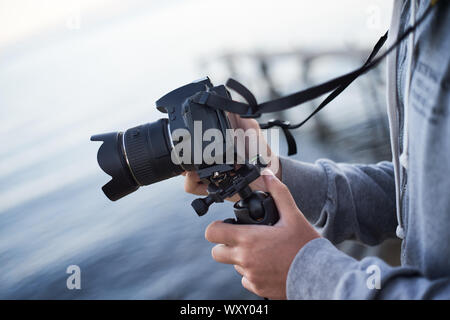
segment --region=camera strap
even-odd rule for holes
[[[280,127],[283,131],[288,145],[288,155],[292,155],[297,153],[297,149],[295,140],[289,130],[298,128],[303,125],[333,100],[357,78],[375,67],[404,40],[412,32],[425,20],[432,8],[439,0],[433,0],[422,16],[417,20],[415,24],[407,28],[404,33],[399,36],[395,42],[380,55],[376,57],[379,51],[385,43],[388,36],[388,31],[381,37],[375,45],[370,55],[362,66],[350,72],[321,84],[294,93],[286,96],[259,104],[251,91],[239,82],[233,79],[228,79],[226,86],[239,94],[247,103],[232,100],[208,91],[199,92],[192,97],[193,102],[205,105],[214,108],[238,114],[244,118],[258,118],[264,113],[279,112],[297,106],[331,92],[312,112],[312,113],[301,122],[297,124],[291,124],[287,121],[275,120],[271,120],[266,123],[260,123],[261,129],[267,129],[276,126]]]

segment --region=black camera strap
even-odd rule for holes
[[[386,51],[377,57],[376,56],[387,40],[388,32],[385,33],[378,41],[364,64],[355,70],[326,82],[298,92],[276,99],[259,104],[252,92],[239,82],[231,78],[227,81],[226,86],[236,92],[244,98],[247,103],[240,102],[223,97],[208,91],[200,92],[192,97],[195,103],[206,105],[210,107],[238,114],[242,117],[249,118],[258,118],[264,113],[277,112],[291,108],[317,98],[329,92],[331,92],[313,111],[310,115],[301,122],[297,124],[291,124],[287,121],[271,120],[266,123],[260,123],[261,129],[267,129],[276,126],[280,127],[284,131],[288,146],[288,155],[296,154],[297,150],[295,140],[289,130],[299,128],[339,95],[344,90],[357,78],[375,67],[404,40],[412,32],[425,20],[432,8],[439,0],[434,0],[415,24],[406,29]]]

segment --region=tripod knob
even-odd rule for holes
[[[238,224],[249,224],[268,225],[272,225],[276,223],[279,219],[279,215],[273,199],[270,194],[260,191],[253,191],[249,196],[235,203],[234,207],[234,211],[236,218],[233,222],[228,218],[226,222],[230,222]]]
[[[203,198],[198,198],[193,201],[192,202],[191,204],[194,209],[199,216],[202,216],[207,213],[208,210],[210,205],[213,203],[214,203],[214,199],[209,194],[207,197]]]

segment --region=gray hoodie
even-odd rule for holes
[[[281,160],[283,181],[290,189],[299,207],[311,223],[320,230],[324,238],[312,240],[301,249],[292,262],[287,279],[287,298],[292,299],[450,299],[450,86],[449,58],[450,54],[450,1],[440,0],[429,16],[410,38],[388,57],[388,108],[393,160],[372,165],[360,165],[338,164],[328,160],[318,160],[314,165],[283,158]],[[401,267],[392,267],[376,257],[371,257],[358,261],[338,250],[332,245],[347,239],[355,239],[369,245],[376,245],[386,239],[397,236],[402,238]],[[395,0],[392,21],[389,35],[390,43],[424,12],[431,1],[409,1]]]

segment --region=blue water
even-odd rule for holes
[[[117,202],[110,202],[99,189],[109,178],[97,167],[96,154],[99,144],[88,141],[92,134],[123,129],[159,118],[152,102],[168,90],[200,76],[181,54],[178,64],[170,64],[170,51],[164,66],[159,64],[164,53],[155,50],[158,39],[141,37],[142,25],[154,13],[150,12],[146,16],[136,15],[111,21],[100,25],[84,20],[80,30],[67,30],[62,26],[54,31],[13,44],[1,52],[0,73],[0,212],[0,298],[49,299],[178,299],[255,298],[240,286],[240,278],[232,267],[215,263],[209,254],[213,245],[204,240],[204,230],[211,221],[231,216],[230,203],[215,207],[207,216],[199,218],[190,207],[193,196],[185,194],[181,177],[145,188]],[[81,269],[81,290],[68,290],[66,285],[68,265],[78,265]]]
[[[204,218],[198,218],[188,205],[192,198],[182,192],[180,179],[164,182],[136,193],[116,203],[109,202],[99,191],[102,179],[91,177],[65,186],[42,197],[19,205],[2,213],[0,230],[2,247],[0,253],[2,261],[1,286],[0,297],[5,298],[45,298],[55,299],[80,298],[129,299],[190,298],[194,299],[223,298],[240,298],[251,297],[240,286],[240,279],[232,268],[214,262],[210,256],[211,245],[203,237],[205,226],[214,219],[227,217],[223,209],[215,208]],[[67,290],[66,285],[66,267],[73,264],[81,268],[82,290]]]

